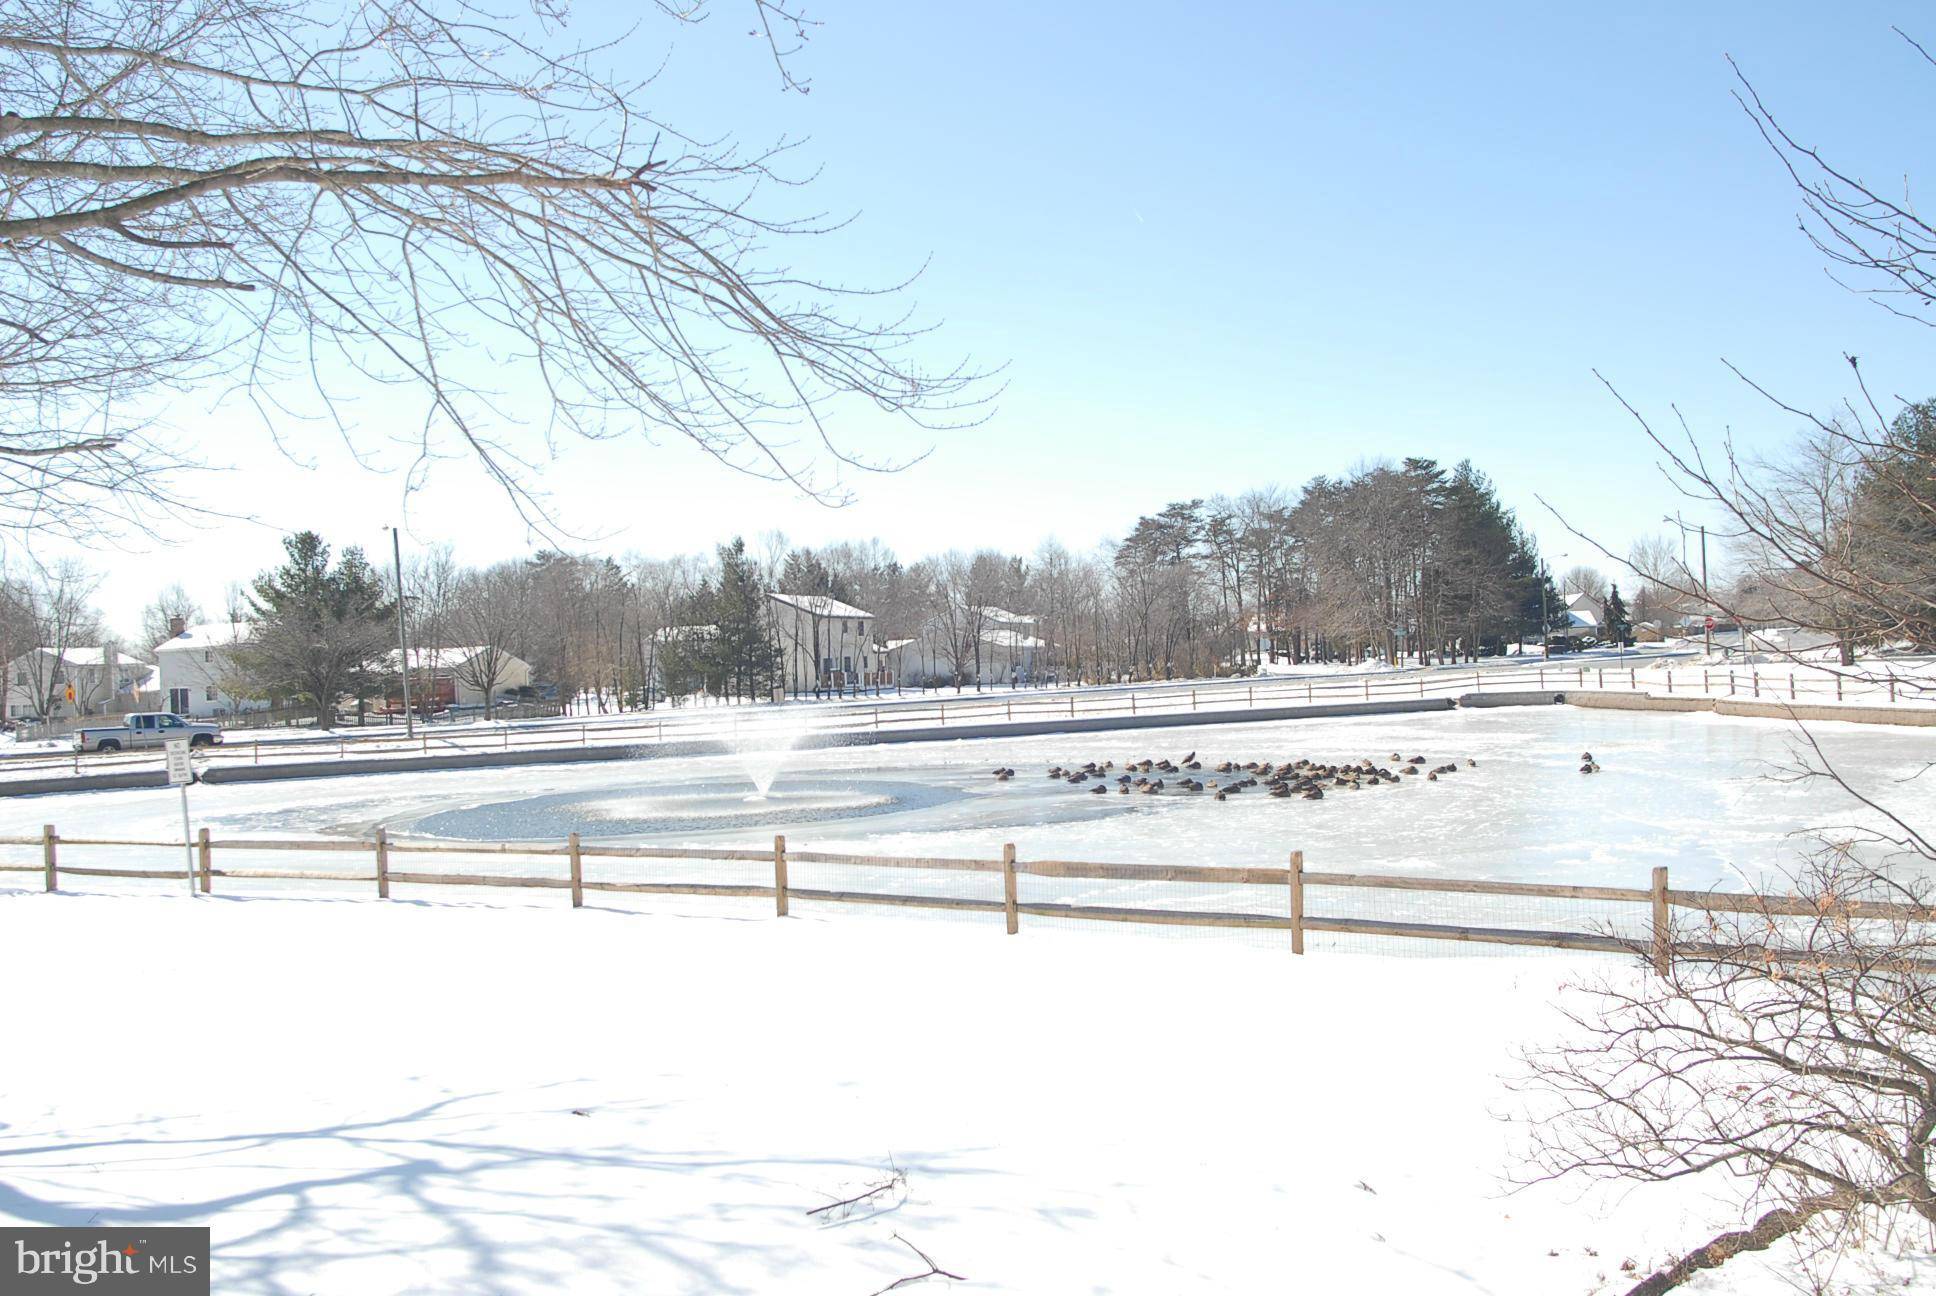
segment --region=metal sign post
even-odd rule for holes
[[[196,894],[195,857],[191,836],[187,792],[187,786],[195,780],[190,753],[190,744],[188,739],[167,739],[164,745],[168,781],[171,786],[178,786],[181,790],[183,833],[188,886],[191,897]]]

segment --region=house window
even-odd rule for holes
[[[204,659],[205,663],[212,662],[212,649],[205,649],[204,654]]]
[[[216,701],[217,690],[213,685],[206,687],[205,694],[205,700],[211,702]]]
[[[15,682],[15,686],[24,686],[28,684],[27,673],[24,667],[16,671]]]

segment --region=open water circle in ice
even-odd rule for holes
[[[411,825],[412,831],[446,839],[481,841],[555,839],[574,831],[587,838],[618,838],[672,832],[725,831],[837,822],[928,808],[968,795],[962,789],[890,780],[793,778],[779,780],[764,797],[755,793],[748,782],[736,780],[659,784],[559,793],[454,808],[430,814]]]

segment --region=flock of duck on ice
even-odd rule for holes
[[[1184,793],[1209,793],[1220,802],[1249,788],[1264,787],[1272,798],[1301,797],[1310,801],[1324,798],[1326,788],[1354,790],[1401,784],[1406,776],[1422,776],[1432,782],[1461,770],[1456,760],[1425,771],[1427,760],[1420,754],[1405,759],[1396,751],[1389,757],[1396,770],[1364,758],[1354,764],[1329,764],[1301,758],[1284,763],[1223,761],[1212,768],[1216,774],[1236,776],[1221,783],[1215,778],[1200,780],[1190,776],[1204,767],[1193,751],[1178,761],[1145,758],[1126,761],[1118,774],[1111,775],[1118,767],[1114,760],[1068,767],[1054,765],[1047,768],[1047,777],[1078,786],[1094,781],[1089,793],[1104,796],[1112,786],[1120,794],[1160,795],[1169,787]],[[1589,751],[1581,754],[1580,774],[1598,773],[1601,768]],[[991,772],[998,782],[1013,779],[1016,770],[999,766]],[[1464,768],[1476,768],[1476,759],[1465,758]]]

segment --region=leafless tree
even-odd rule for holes
[[[466,654],[450,662],[455,680],[483,694],[486,718],[494,714],[497,690],[510,673],[511,658],[518,657],[532,620],[534,580],[529,566],[513,560],[467,574],[454,582],[447,614],[449,631],[461,641]]]
[[[65,558],[36,571],[24,583],[24,592],[30,639],[22,666],[25,676],[24,689],[40,715],[53,716],[65,700],[65,687],[73,678],[69,656],[76,649],[99,644],[103,636],[103,624],[91,601],[100,581],[97,575],[76,559]]]
[[[201,606],[178,582],[162,588],[142,610],[140,635],[143,653],[149,653],[172,636],[172,622],[177,617],[186,625],[198,624],[204,616]]]
[[[1577,565],[1570,568],[1562,575],[1560,584],[1561,592],[1567,594],[1583,594],[1598,602],[1604,602],[1609,592],[1608,578],[1596,568],[1588,565]]]
[[[0,21],[0,422],[0,525],[83,528],[130,493],[162,491],[167,453],[128,412],[180,384],[232,381],[291,450],[319,426],[365,447],[351,401],[372,393],[411,401],[421,468],[453,446],[471,454],[532,519],[546,516],[527,469],[556,437],[684,436],[724,463],[839,502],[843,466],[892,468],[900,459],[862,461],[837,440],[831,420],[849,402],[936,426],[972,416],[978,380],[962,367],[924,368],[913,353],[924,331],[875,294],[809,281],[775,258],[775,245],[839,225],[772,212],[765,195],[786,185],[786,146],[750,151],[684,134],[661,118],[651,84],[616,80],[602,69],[639,58],[638,39],[567,27],[567,3],[539,0],[497,11],[471,0],[429,6],[418,0],[14,0]],[[810,26],[790,0],[751,0],[787,87],[805,90],[788,65]],[[657,9],[678,24],[704,16],[705,3],[662,0]]]
[[[1697,1176],[1736,1179],[1744,1188],[1744,1224],[1699,1243],[1633,1287],[1629,1296],[1657,1296],[1745,1251],[1764,1249],[1793,1234],[1828,1245],[1905,1218],[1936,1225],[1936,1191],[1929,1160],[1936,1123],[1936,919],[1928,879],[1910,865],[1936,862],[1927,842],[1911,830],[1878,857],[1876,839],[1829,844],[1797,874],[1791,894],[1734,895],[1737,912],[1707,913],[1673,927],[1675,954],[1665,975],[1612,975],[1588,983],[1569,999],[1570,1030],[1562,1044],[1531,1053],[1521,1087],[1544,1115],[1535,1137],[1534,1179],[1577,1175],[1662,1183]]]

